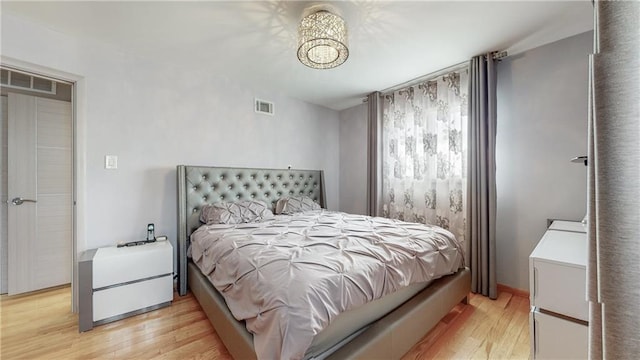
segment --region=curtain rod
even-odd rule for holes
[[[469,60],[462,62],[439,70],[410,80],[385,89],[380,91],[383,94],[389,93],[403,88],[408,87],[427,80],[437,77],[444,74],[458,69],[464,66],[468,66]]]
[[[412,86],[418,83],[437,77],[444,74],[455,70],[469,64],[469,60],[462,62],[422,76],[413,79],[391,87],[385,89],[380,91],[383,95],[406,87]],[[507,51],[496,51],[492,53],[493,59],[499,61],[503,59],[508,56]],[[366,97],[363,101],[364,102],[368,101]]]

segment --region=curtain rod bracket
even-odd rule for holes
[[[507,57],[508,55],[507,51],[495,51],[491,53],[492,55],[493,60],[502,60],[502,59]]]

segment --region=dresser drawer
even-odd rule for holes
[[[588,355],[588,326],[543,313],[542,314],[536,309],[531,312],[531,316],[533,327],[533,339],[532,350],[534,359],[587,359]]]
[[[109,318],[118,315],[122,315],[134,311],[147,308],[156,305],[172,301],[173,297],[173,277],[171,275],[155,278],[126,285],[117,286],[93,292],[93,320],[94,322]]]
[[[586,273],[584,267],[562,264],[536,259],[533,262],[533,304],[535,307],[561,314],[578,319],[588,321],[588,303],[586,300]]]

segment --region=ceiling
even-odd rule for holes
[[[367,93],[388,88],[426,74],[469,60],[472,56],[494,50],[509,50],[509,55],[593,29],[592,1],[456,1],[446,2],[424,1],[326,1],[340,11],[348,26],[350,55],[345,64],[330,70],[315,70],[302,65],[296,57],[298,23],[305,8],[321,2],[292,1],[124,2],[2,2],[2,12],[36,21],[56,31],[74,36],[90,38],[119,47],[125,52],[225,76],[253,88],[280,92],[292,97],[338,110],[358,104]]]

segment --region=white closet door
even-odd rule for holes
[[[10,295],[17,294],[69,283],[71,276],[72,208],[72,120],[71,103],[10,93],[8,108],[8,243],[8,290]]]

